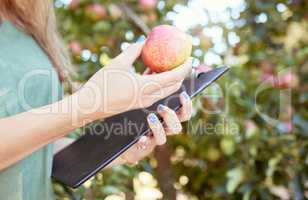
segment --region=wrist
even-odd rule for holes
[[[81,126],[82,126],[93,121],[94,121],[99,118],[98,109],[94,109],[91,100],[91,98],[84,89],[80,89],[80,90],[71,95],[70,98],[71,109],[72,119],[75,123],[82,124]],[[88,95],[88,99],[87,97]]]

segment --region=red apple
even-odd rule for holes
[[[105,18],[107,16],[107,12],[105,7],[102,5],[98,3],[93,3],[95,4],[91,4],[87,6],[85,12],[87,16],[93,20],[99,20]]]
[[[175,27],[168,25],[161,25],[154,28],[148,36],[147,40],[143,48],[142,53],[142,58],[146,66],[150,68],[153,72],[161,72],[170,70],[184,63],[187,58],[191,55],[192,47],[192,43],[190,37],[186,34],[180,30]]]
[[[295,88],[299,86],[299,79],[298,75],[292,72],[288,71],[289,72],[286,72],[277,76],[276,76],[272,73],[263,72],[261,76],[261,81],[275,88],[280,89],[291,89]]]
[[[297,75],[291,72],[287,72],[283,74],[278,77],[279,87],[282,88],[294,88],[298,86],[299,84],[299,79]]]
[[[81,44],[77,41],[71,41],[69,44],[69,48],[73,55],[80,55],[82,50],[82,48]]]
[[[278,86],[277,82],[277,78],[271,73],[262,73],[261,77],[260,78],[262,83],[264,83],[272,87],[276,87],[275,88]]]
[[[117,19],[121,17],[122,16],[122,12],[120,8],[115,4],[110,4],[108,8],[110,15],[113,19]]]
[[[145,10],[151,10],[155,8],[156,8],[157,2],[157,0],[139,0],[139,4],[142,9]]]

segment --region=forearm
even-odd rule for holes
[[[0,119],[0,134],[1,138],[0,143],[0,170],[1,170],[13,164],[34,152],[44,146],[62,137],[74,129],[82,126],[86,123],[97,119],[89,114],[83,114],[80,110],[76,95],[72,95],[56,103],[22,113],[6,118]]]

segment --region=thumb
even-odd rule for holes
[[[127,67],[131,67],[137,58],[140,56],[144,43],[135,43],[131,45],[120,54],[111,61],[111,62],[114,67],[122,67],[120,68]]]

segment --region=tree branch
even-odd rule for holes
[[[132,10],[129,6],[124,3],[120,4],[120,9],[125,13],[128,18],[132,20],[135,24],[137,26],[146,34],[148,34],[150,31],[150,29],[144,21]]]

